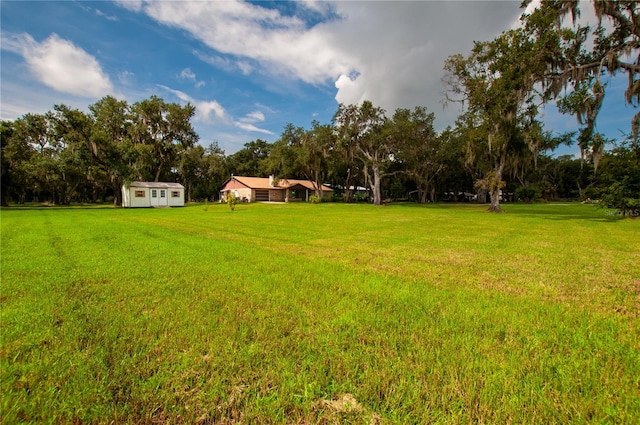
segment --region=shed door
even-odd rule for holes
[[[151,206],[155,206],[159,205],[159,190],[157,189],[150,189],[150,204]]]
[[[168,204],[168,196],[167,192],[169,192],[165,189],[160,189],[158,190],[159,194],[159,205],[163,206],[167,206]]]

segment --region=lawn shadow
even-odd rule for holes
[[[510,211],[508,206],[505,212],[525,216],[533,216],[548,220],[557,221],[585,221],[611,223],[626,219],[626,217],[618,214],[613,210],[608,209],[593,205],[573,204],[516,204],[517,208]]]
[[[561,203],[539,204],[511,203],[503,203],[501,206],[505,214],[511,216],[515,215],[537,217],[543,219],[557,221],[587,221],[609,223],[616,222],[630,218],[622,215],[615,210],[603,208],[596,205],[586,205],[578,203]],[[424,204],[405,202],[389,204],[401,208],[450,209],[488,213],[489,204],[463,203],[430,203]]]

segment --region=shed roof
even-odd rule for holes
[[[180,189],[184,189],[184,186],[179,183],[163,182],[148,182],[134,181],[129,184],[129,187],[142,187],[149,188]]]

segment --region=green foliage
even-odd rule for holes
[[[398,152],[398,147],[392,138],[388,137],[389,127],[389,122],[384,109],[374,106],[371,101],[366,100],[360,105],[340,105],[333,119],[338,136],[338,144],[340,148],[362,163],[365,180],[371,182],[374,205],[382,205],[381,180],[394,155]]]
[[[273,146],[260,138],[245,144],[244,148],[231,155],[227,159],[227,166],[231,174],[243,176],[248,176],[267,177],[269,174],[267,161],[272,150]]]
[[[314,195],[310,195],[312,196],[309,196],[309,202],[313,203],[314,204],[320,203],[322,200],[323,199]]]
[[[235,194],[231,191],[229,191],[226,196],[226,202],[230,209],[233,211],[235,210],[235,206],[240,202],[239,198],[235,196]]]
[[[542,196],[541,190],[535,186],[521,186],[516,189],[515,194],[516,199],[520,199],[527,203],[531,203],[536,200],[541,198]]]
[[[594,188],[595,195],[601,199],[603,205],[609,208],[617,209],[622,215],[634,217],[640,216],[640,142],[630,139],[613,148],[611,152],[604,154],[598,177],[598,185]]]
[[[637,386],[640,366],[636,281],[640,263],[637,220],[618,220],[588,205],[506,205],[509,214],[499,218],[501,236],[495,236],[496,216],[484,214],[482,206],[392,205],[383,209],[362,205],[296,203],[287,205],[249,204],[241,214],[228,214],[224,205],[175,209],[19,208],[3,209],[0,223],[2,295],[0,354],[1,418],[6,423],[320,423],[527,423],[533,418],[542,423],[604,422],[633,423],[640,414]],[[349,399],[352,409],[338,406]]]

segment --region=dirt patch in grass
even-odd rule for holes
[[[320,423],[335,424],[343,423],[353,421],[357,421],[360,423],[367,423],[370,425],[378,425],[383,423],[381,416],[365,408],[352,394],[347,393],[338,396],[331,400],[322,399],[314,404],[314,409],[318,414]]]

